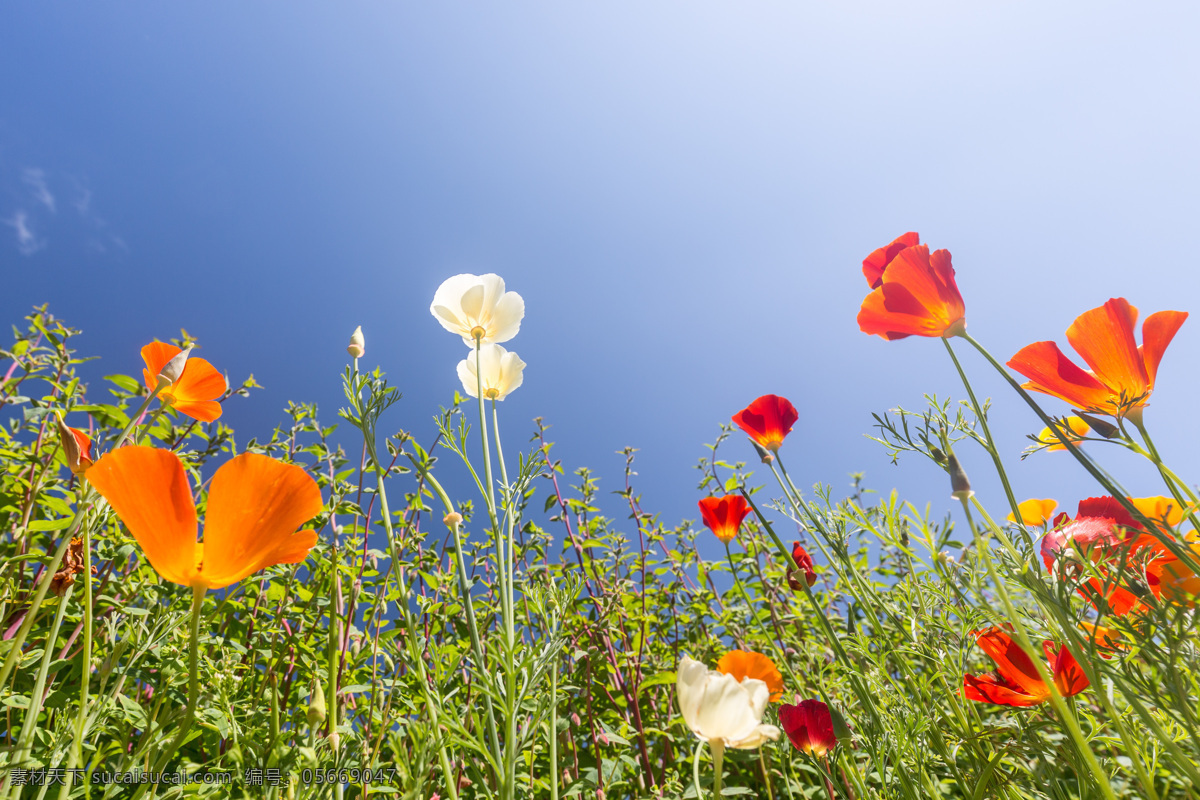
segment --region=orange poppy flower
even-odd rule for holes
[[[722,497],[711,496],[701,499],[698,504],[704,524],[723,542],[727,544],[735,538],[745,517],[750,513],[750,507],[741,495],[727,495]]]
[[[1135,340],[1134,328],[1139,312],[1122,297],[1107,300],[1104,305],[1081,314],[1066,331],[1067,340],[1092,370],[1084,370],[1065,356],[1054,341],[1035,342],[1016,353],[1008,363],[1010,368],[1030,379],[1024,388],[1060,398],[1079,410],[1121,417],[1142,408],[1152,393],[1159,364],[1167,346],[1188,316],[1187,312],[1161,311],[1147,317],[1142,327],[1143,343],[1139,348]]]
[[[152,566],[164,579],[188,587],[223,588],[274,564],[302,562],[318,538],[314,530],[295,530],[319,513],[323,504],[316,482],[301,468],[259,454],[243,453],[220,467],[213,476],[209,490],[203,543],[197,541],[198,523],[191,488],[181,460],[171,451],[142,446],[125,446],[104,456],[88,471],[88,480],[107,500],[140,545]]]
[[[777,452],[799,416],[794,406],[785,398],[772,394],[757,397],[749,406],[732,416],[732,421],[748,435],[759,446],[773,453]]]
[[[93,443],[89,436],[81,430],[67,426],[61,415],[57,415],[56,419],[61,445],[67,465],[75,475],[82,475],[93,465]]]
[[[1157,555],[1149,561],[1146,568],[1147,580],[1153,594],[1158,600],[1188,607],[1194,606],[1200,594],[1200,577],[1183,561],[1168,550],[1159,541],[1149,546]],[[1200,532],[1192,530],[1185,537],[1185,545],[1191,552],[1193,559],[1200,562]]]
[[[1052,499],[1029,499],[1018,505],[1022,523],[1027,526],[1040,526],[1049,521],[1057,505],[1056,501]],[[1006,518],[1011,522],[1017,522],[1016,516],[1010,512]]]
[[[1049,686],[1041,679],[1035,666],[1030,658],[1002,628],[995,627],[974,633],[981,649],[996,662],[997,668],[993,674],[980,676],[964,675],[964,693],[967,698],[979,702],[1018,707],[1033,706],[1049,700],[1051,693]],[[1087,688],[1090,682],[1065,645],[1057,648],[1053,642],[1045,641],[1043,646],[1054,684],[1063,697],[1073,696]]]
[[[784,689],[782,676],[769,657],[756,652],[736,650],[727,653],[717,662],[716,671],[731,675],[740,682],[747,678],[755,679],[765,682],[770,692],[770,701],[776,701],[781,697]]]
[[[228,389],[225,379],[205,358],[189,357],[178,380],[161,391],[158,396],[164,404],[169,404],[181,413],[200,421],[211,422],[219,418],[222,412],[221,404],[214,401]],[[158,384],[157,377],[170,360],[180,353],[182,349],[156,340],[142,348],[141,353],[146,365],[143,371],[145,385],[152,391]]]
[[[893,340],[913,335],[932,337],[950,337],[965,332],[965,306],[957,285],[949,251],[941,250],[930,253],[928,246],[919,244],[919,234],[909,232],[870,254],[863,262],[863,272],[872,291],[864,300],[857,318],[861,331]]]

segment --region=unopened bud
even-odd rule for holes
[[[326,709],[324,693],[322,688],[318,682],[314,682],[312,690],[310,694],[310,702],[307,711],[306,719],[310,726],[315,726],[324,722],[326,718]]]
[[[764,464],[771,464],[775,459],[775,455],[755,441],[751,440],[751,443]]]
[[[336,753],[339,747],[340,740],[340,736],[336,730],[330,733],[328,737],[329,742],[333,751]]]
[[[56,423],[65,460],[74,475],[82,475],[92,464],[92,443],[90,437],[81,431],[67,426],[61,414],[56,412]]]
[[[602,746],[607,746],[610,742],[609,738],[605,732],[601,731],[596,738],[597,743]]]
[[[961,500],[966,500],[972,497],[974,493],[967,475],[955,454],[951,453],[949,457],[948,469],[950,473],[952,488],[952,497]]]
[[[848,744],[852,736],[852,731],[839,709],[832,704],[828,706],[832,722],[833,731],[839,742]]]
[[[463,520],[463,516],[457,512],[448,512],[443,518],[443,522],[449,527],[454,527],[462,524]]]
[[[157,376],[159,383],[165,388],[169,387],[179,380],[185,368],[187,360],[193,348],[189,347],[180,351],[177,355],[170,359]]]
[[[930,446],[930,454],[937,463],[942,466],[946,465],[947,460],[945,455],[939,448]]]
[[[360,358],[364,356],[365,352],[365,341],[361,326],[358,326],[352,335],[346,351],[354,358]]]
[[[571,721],[573,725],[578,726],[581,724],[581,719],[576,712],[572,712],[570,716]]]
[[[1078,417],[1088,424],[1092,431],[1097,433],[1108,440],[1117,437],[1121,430],[1116,426],[1106,421],[1085,413],[1076,411]]]

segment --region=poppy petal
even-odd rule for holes
[[[1047,691],[1046,686],[1039,675],[1033,661],[1007,633],[998,627],[977,632],[976,641],[983,651],[997,663],[997,672],[1030,695],[1038,695]]]
[[[1182,324],[1188,317],[1188,313],[1176,311],[1162,311],[1148,316],[1143,324],[1142,336],[1143,336],[1142,356],[1151,389],[1155,382],[1157,370],[1165,350]]]
[[[739,682],[747,678],[756,679],[765,683],[770,692],[770,700],[775,701],[782,697],[784,686],[782,676],[769,657],[760,653],[736,650],[726,653],[718,662],[715,670],[734,676]]]
[[[1067,697],[1080,693],[1090,685],[1088,678],[1065,644],[1058,649],[1057,655],[1051,659],[1053,666],[1053,678],[1056,686],[1062,696]]]
[[[1134,327],[1139,312],[1123,298],[1113,298],[1100,307],[1083,312],[1065,332],[1068,342],[1092,369],[1098,379],[1107,385],[1114,395],[1125,395],[1125,400],[1135,400],[1144,397],[1150,387],[1143,359],[1136,344]]]
[[[324,505],[317,483],[301,468],[259,454],[243,453],[225,464],[214,475],[210,489],[205,526],[203,575],[211,589],[232,584],[253,573],[277,563],[296,563],[302,560],[316,541],[316,534],[310,530],[296,532],[297,528],[317,515]]]
[[[179,379],[171,388],[171,392],[178,401],[211,400],[221,396],[226,390],[227,383],[223,375],[214,368],[207,360],[197,357],[189,358]]]
[[[1027,707],[1040,704],[1049,698],[1048,692],[1044,694],[1031,695],[1018,688],[1010,686],[993,676],[985,676],[964,675],[964,694],[970,700],[1014,707]]]
[[[222,407],[220,403],[210,400],[180,401],[170,404],[180,413],[197,420],[204,422],[213,422],[222,415]]]
[[[189,587],[196,577],[197,518],[190,485],[181,462],[175,454],[167,450],[142,446],[125,446],[105,455],[87,471],[87,480],[106,499],[140,545],[154,569],[165,579]]]
[[[904,249],[919,244],[919,234],[915,232],[907,232],[898,237],[889,244],[874,251],[863,261],[863,274],[872,290],[880,285],[885,270],[899,252]]]
[[[1024,388],[1058,397],[1078,408],[1110,413],[1110,392],[1095,376],[1079,367],[1064,355],[1054,342],[1044,341],[1031,344],[1021,349],[1007,362],[1007,366],[1031,380]]]

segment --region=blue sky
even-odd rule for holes
[[[644,505],[670,522],[695,515],[696,461],[723,421],[762,392],[790,396],[802,417],[784,452],[799,483],[846,485],[851,471],[939,512],[952,506],[944,476],[912,458],[896,469],[866,434],[872,411],[922,405],[922,392],[963,395],[938,341],[887,342],[858,333],[854,317],[867,288],[859,270],[863,256],[908,229],[953,254],[972,332],[1004,359],[1032,340],[1058,339],[1077,313],[1123,295],[1142,310],[1200,310],[1193,230],[1200,213],[1198,8],[1182,4],[737,3],[265,3],[153,4],[4,3],[0,71],[10,76],[0,100],[0,312],[11,322],[42,301],[85,333],[81,347],[104,358],[92,374],[137,373],[139,346],[187,328],[235,382],[251,372],[267,388],[227,409],[243,440],[270,430],[288,399],[316,401],[334,421],[347,337],[361,323],[368,339],[368,363],[379,363],[406,395],[383,426],[430,436],[430,417],[453,393],[463,346],[428,314],[434,289],[455,272],[497,272],[526,299],[527,318],[511,346],[528,364],[524,385],[501,408],[511,450],[543,415],[567,467],[591,465],[609,490],[620,487],[622,446],[637,446]],[[1148,420],[1167,459],[1194,480],[1200,472],[1194,437],[1200,319],[1190,320],[1167,353]],[[1058,498],[1067,507],[1096,490],[1060,453],[1017,462],[1024,435],[1041,427],[977,358],[966,357],[983,393],[997,395],[995,431],[1008,452],[1018,495]],[[982,452],[962,453],[985,503],[1003,505]],[[1135,494],[1160,492],[1146,467],[1117,457],[1112,462]],[[753,456],[740,440],[728,455]]]

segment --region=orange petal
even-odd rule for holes
[[[1080,693],[1089,686],[1089,681],[1079,664],[1065,645],[1060,647],[1056,655],[1051,654],[1053,645],[1046,642],[1048,655],[1051,661],[1053,678],[1056,686],[1063,697],[1068,697]]]
[[[915,232],[908,232],[898,237],[889,244],[874,251],[863,261],[863,273],[869,285],[873,289],[878,287],[882,281],[882,277],[887,267],[901,250],[919,244],[919,235]]]
[[[770,692],[770,701],[781,699],[784,687],[782,676],[769,657],[759,653],[736,650],[727,653],[720,659],[716,667],[716,671],[732,675],[740,682],[747,677],[765,682]]]
[[[1162,311],[1148,316],[1143,325],[1143,344],[1141,351],[1150,388],[1154,386],[1158,367],[1165,350],[1182,324],[1188,317],[1187,312],[1171,311]]]
[[[109,503],[141,547],[153,567],[164,579],[186,586],[191,586],[196,576],[197,519],[189,482],[179,457],[167,450],[141,446],[126,446],[105,455],[88,470],[86,478]]]
[[[203,422],[213,422],[222,415],[222,407],[220,403],[209,400],[203,401],[177,401],[172,403],[172,407],[184,415]]]
[[[219,397],[225,392],[227,385],[224,376],[203,358],[189,357],[179,380],[171,387],[171,393],[177,400],[177,408],[182,402],[199,401],[209,401]]]
[[[1032,660],[1008,634],[998,627],[978,632],[976,638],[978,645],[996,662],[999,674],[1030,695],[1045,694],[1048,690],[1040,677]]]
[[[1065,417],[1066,427],[1058,426],[1070,442],[1084,437],[1092,430],[1086,421],[1077,416]],[[1063,451],[1067,449],[1050,427],[1044,427],[1038,435],[1039,442],[1046,445],[1046,451]]]
[[[1057,505],[1056,501],[1052,499],[1029,499],[1019,504],[1018,508],[1023,524],[1027,526],[1040,526],[1049,521]],[[1016,518],[1011,512],[1008,516],[1008,521],[1017,522]]]
[[[146,386],[152,391],[157,385],[157,376],[170,359],[181,352],[181,348],[155,340],[141,349],[141,355],[146,365],[143,375]]]
[[[995,676],[987,675],[980,676],[964,675],[964,695],[974,701],[1017,707],[1027,707],[1039,704],[1049,699],[1049,692],[1040,692],[1036,694],[1029,694]]]
[[[323,507],[321,493],[315,481],[301,468],[259,454],[245,453],[224,464],[214,475],[210,490],[205,524],[203,577],[210,588],[218,588],[232,584],[253,573],[278,563],[296,563],[303,560],[316,541],[316,533],[310,530],[296,532],[297,528],[317,515]]]
[[[1007,366],[1031,380],[1023,387],[1057,397],[1080,409],[1097,411],[1101,413],[1113,413],[1112,393],[1091,374],[1080,368],[1064,355],[1053,341],[1035,342],[1023,348],[1007,362]]]
[[[1150,387],[1143,359],[1137,348],[1133,329],[1139,312],[1122,297],[1108,300],[1103,306],[1082,313],[1069,327],[1066,334],[1071,345],[1092,369],[1097,379],[1108,387],[1112,394],[1119,396],[1123,393],[1127,401],[1145,397]]]
[[[1179,525],[1183,518],[1183,510],[1175,499],[1162,496],[1155,496],[1142,498],[1128,498],[1129,502],[1146,516],[1150,521],[1161,523],[1165,521],[1167,525],[1173,527]]]

